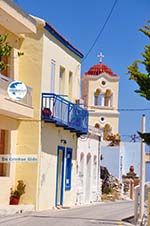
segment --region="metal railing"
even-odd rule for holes
[[[69,101],[60,96],[53,93],[43,93],[42,96],[42,120],[56,123],[59,127],[60,126],[64,127],[72,131],[76,132],[80,134],[86,134],[88,131],[88,111]]]
[[[8,85],[14,80],[1,74],[0,75],[0,96],[1,94],[6,98],[11,99],[8,94],[7,91]],[[14,101],[21,104],[26,105],[30,107],[32,107],[32,89],[31,87],[27,87],[27,92],[26,96],[22,99],[18,101]]]

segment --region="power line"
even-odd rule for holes
[[[132,108],[134,109],[118,109],[118,111],[131,111],[129,112],[133,111],[135,112],[142,111],[150,111],[150,109],[145,109],[147,108],[143,109],[136,109]]]
[[[113,5],[105,21],[105,22],[99,32],[97,36],[92,45],[85,56],[81,62],[82,63],[83,63],[90,53],[94,47],[100,37],[106,26],[109,20],[116,5],[118,0],[115,0]]]
[[[135,109],[137,108],[117,108],[119,109],[114,109],[111,111],[114,112],[112,111],[114,110],[118,111],[116,110],[120,111],[133,112],[137,112],[142,111],[140,112],[145,111],[150,111],[150,108],[142,108],[144,109],[140,108]],[[90,106],[85,106],[88,108],[90,108]],[[93,111],[94,110],[91,110],[91,114]],[[106,108],[105,110],[107,110]],[[100,110],[100,109],[99,108],[99,110]]]

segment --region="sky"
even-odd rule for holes
[[[93,65],[98,63],[98,59],[97,57],[98,53],[102,51],[104,55],[103,63],[110,67],[114,73],[120,76],[119,95],[119,109],[130,109],[150,109],[150,103],[133,91],[138,88],[134,81],[129,80],[129,76],[127,73],[127,67],[135,60],[142,59],[141,54],[143,52],[145,44],[148,44],[149,41],[147,37],[138,30],[150,19],[150,0],[118,0],[117,4],[108,23],[99,39],[89,55],[82,64],[82,74],[88,70]],[[40,17],[44,19],[56,28],[58,32],[62,34],[66,38],[85,55],[93,43],[98,33],[102,27],[109,13],[115,0],[57,0],[53,1],[49,0],[24,0],[26,1],[19,0],[14,1],[25,11],[30,14]],[[150,111],[141,111],[139,112],[120,112],[120,134],[123,135],[124,139],[140,130],[141,124],[141,115],[146,113],[146,119],[147,129],[150,129]]]

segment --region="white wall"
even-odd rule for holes
[[[106,167],[111,174],[119,179],[123,178],[122,177],[123,164],[123,160],[124,162],[123,157],[122,151],[120,147],[121,146],[114,146],[112,147],[107,145],[111,142],[101,142],[101,152],[103,159],[101,161],[101,165]]]
[[[94,138],[92,135],[87,138],[86,136],[84,139],[79,138],[78,140],[77,159],[78,164],[77,181],[77,196],[76,201],[77,199],[77,204],[83,204],[87,202],[92,202],[97,201],[100,197],[99,170],[98,171],[99,161],[98,163],[99,155],[99,143],[98,136],[94,136]],[[91,157],[91,175],[89,179],[89,175],[87,175],[88,170],[87,161],[87,157],[90,153]],[[84,161],[83,167],[83,171],[81,176],[80,159],[82,153]],[[95,181],[94,178],[94,157],[96,157],[97,161],[97,163],[95,169],[96,173],[95,178],[96,176]],[[88,180],[88,184],[90,188],[88,191],[87,186],[87,180]],[[90,192],[89,195],[86,193],[90,191]],[[95,182],[94,184],[93,181]]]
[[[123,142],[124,148],[124,167],[123,174],[125,174],[129,172],[129,168],[132,164],[134,166],[135,172],[139,177],[140,171],[140,142],[134,142],[136,143],[130,142]]]

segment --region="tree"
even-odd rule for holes
[[[130,75],[130,79],[135,81],[138,84],[139,88],[140,89],[134,91],[140,94],[140,95],[150,101],[150,45],[145,45],[144,52],[143,54],[142,52],[143,60],[137,60],[131,64],[128,68],[128,72]],[[141,28],[140,31],[145,34],[149,39],[150,37],[150,27],[149,25],[145,25],[144,28]],[[139,64],[143,65],[145,68],[146,73],[141,72],[139,69]]]
[[[132,63],[128,68],[128,72],[130,75],[130,79],[136,81],[137,85],[138,83],[139,89],[134,91],[138,93],[149,101],[150,101],[150,45],[146,45],[144,49],[144,53],[142,53],[143,58],[145,58],[142,61],[138,60]],[[140,136],[144,141],[147,145],[150,145],[150,133],[144,133],[138,132]],[[149,39],[150,37],[150,27],[149,25],[145,25],[144,28],[141,28],[140,31],[144,33]],[[139,69],[139,64],[140,64],[144,65],[146,73],[141,72]]]
[[[9,65],[4,62],[3,57],[9,57],[11,55],[12,47],[8,44],[7,40],[8,34],[0,34],[0,71],[2,71],[6,69]]]
[[[8,34],[0,34],[0,72],[4,70],[8,67],[9,67],[9,64],[6,63],[4,59],[4,58],[9,57],[10,57],[12,50],[12,46],[7,42]],[[18,52],[18,57],[22,56],[23,55],[25,54],[22,52]]]

